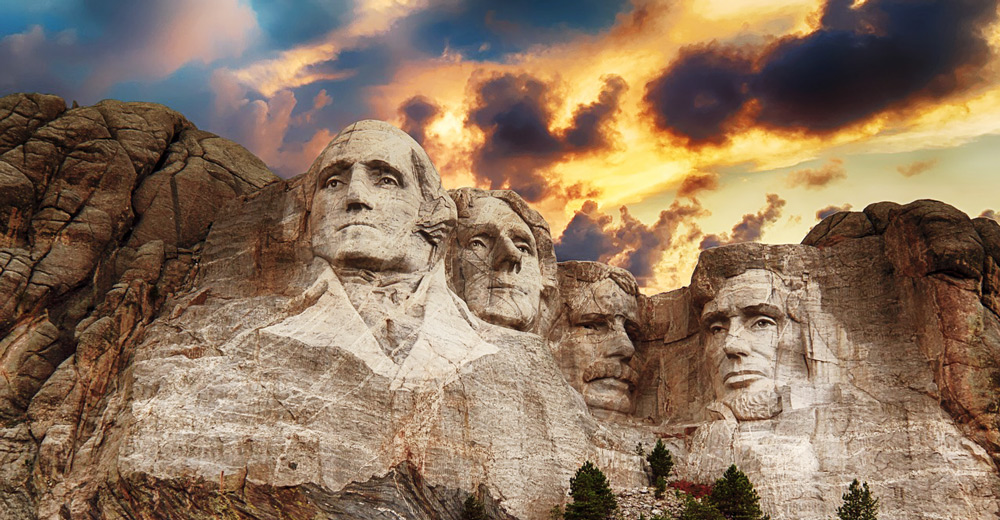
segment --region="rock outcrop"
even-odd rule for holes
[[[800,245],[740,244],[704,251],[689,287],[653,296],[640,295],[629,272],[601,264],[570,261],[556,266],[546,223],[514,193],[443,189],[434,166],[413,140],[383,122],[362,122],[344,129],[303,176],[282,181],[240,146],[201,131],[164,106],[109,101],[70,110],[60,98],[31,94],[0,99],[0,369],[0,508],[8,518],[369,518],[458,519],[469,492],[480,496],[492,518],[542,518],[565,501],[569,479],[584,460],[594,461],[620,491],[646,486],[645,463],[634,447],[664,439],[673,452],[677,477],[710,484],[733,462],[754,480],[766,511],[777,520],[830,518],[851,479],[867,480],[882,503],[881,518],[997,518],[1000,501],[998,404],[1000,400],[1000,225],[970,218],[941,202],[878,203],[860,212],[835,214],[817,225]]]
[[[94,106],[67,110],[64,100],[54,96],[18,94],[0,98],[0,291],[0,356],[4,377],[0,384],[0,416],[3,448],[0,463],[0,507],[12,518],[34,518],[38,499],[51,493],[48,482],[58,482],[76,461],[72,457],[105,433],[94,429],[107,391],[120,382],[130,349],[146,323],[156,315],[167,296],[183,287],[196,263],[198,252],[221,203],[254,191],[277,179],[260,160],[236,144],[197,129],[180,114],[155,104],[105,101]]]

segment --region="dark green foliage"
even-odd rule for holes
[[[486,520],[487,518],[483,503],[472,494],[470,494],[464,503],[461,519],[464,520]]]
[[[654,490],[654,496],[657,500],[663,498],[664,493],[666,489],[667,485],[666,479],[662,476],[658,476],[656,480]]]
[[[843,500],[843,505],[837,509],[837,515],[840,520],[877,520],[878,514],[878,498],[873,498],[866,482],[861,486],[856,478],[850,485],[847,493],[842,496]]]
[[[646,458],[647,461],[650,465],[652,473],[652,481],[655,483],[659,477],[668,478],[673,466],[672,454],[666,448],[662,441],[658,439],[654,448]]]
[[[567,506],[564,516],[565,520],[606,520],[617,510],[617,503],[604,474],[588,460],[576,473],[570,481],[570,494],[574,501]]]
[[[548,520],[562,520],[564,516],[564,512],[561,505],[556,505],[551,508],[548,515]]]
[[[731,465],[722,478],[716,481],[708,498],[711,504],[728,520],[769,520],[768,516],[763,514],[759,506],[759,497],[752,484],[743,472],[737,469],[736,465]]]
[[[705,503],[692,499],[688,499],[684,509],[677,520],[725,520],[725,517],[712,505],[706,501]]]

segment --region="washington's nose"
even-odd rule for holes
[[[492,266],[493,270],[498,271],[502,271],[519,272],[521,268],[521,253],[509,237],[501,236],[496,240],[493,251]]]
[[[371,188],[367,182],[367,175],[362,165],[356,165],[352,169],[345,201],[347,211],[359,211],[365,209],[372,209],[371,198]]]

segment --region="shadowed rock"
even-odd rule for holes
[[[34,94],[16,94],[0,98],[0,295],[0,362],[5,376],[0,382],[0,418],[5,448],[15,456],[1,460],[0,493],[9,517],[33,517],[38,477],[49,478],[68,468],[46,466],[44,452],[74,449],[94,432],[92,410],[100,404],[106,389],[116,383],[136,337],[160,309],[167,296],[184,285],[197,260],[198,250],[219,210],[230,200],[252,192],[277,179],[260,160],[235,143],[198,130],[178,113],[156,104],[104,101],[94,106],[69,109],[59,97]]]

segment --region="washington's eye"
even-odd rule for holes
[[[753,329],[763,329],[777,325],[776,321],[771,318],[763,316],[755,317],[749,326]]]
[[[385,175],[379,179],[377,184],[381,187],[394,187],[399,186],[399,182],[393,177],[388,175]]]
[[[344,184],[344,183],[340,178],[336,177],[330,177],[324,184],[324,188],[335,188]]]

